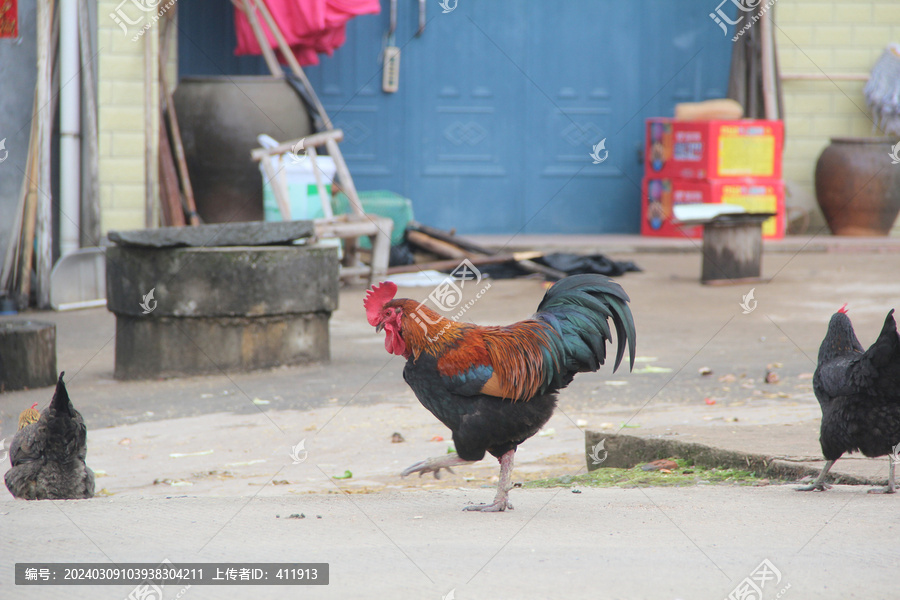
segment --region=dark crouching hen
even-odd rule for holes
[[[820,347],[813,383],[814,391],[822,409],[820,443],[826,462],[820,475],[813,484],[797,489],[803,491],[826,489],[825,478],[832,465],[846,452],[858,451],[869,458],[891,455],[888,484],[886,488],[869,491],[873,493],[894,493],[897,446],[900,442],[900,340],[892,309],[887,315],[881,332],[873,345],[864,351],[855,334],[849,318],[843,308],[832,316],[827,333]]]
[[[615,368],[622,362],[627,342],[632,365],[635,354],[635,330],[626,292],[616,283],[601,275],[578,275],[563,279],[548,290],[532,318],[506,326],[480,326],[448,320],[414,300],[394,298],[398,287],[389,281],[370,289],[364,303],[369,323],[386,334],[386,351],[408,359],[402,375],[421,403],[452,431],[456,453],[432,458],[410,466],[402,474],[433,472],[437,478],[440,469],[481,460],[487,451],[500,461],[500,478],[494,503],[466,507],[470,510],[494,512],[513,508],[507,499],[516,447],[539,431],[551,417],[556,404],[556,392],[566,387],[577,373],[597,371],[606,360],[606,345],[612,338],[608,321],[616,328],[617,348]]]
[[[59,377],[55,392],[49,407],[37,416],[34,408],[27,410],[20,419],[19,428],[11,443],[9,454],[12,467],[6,473],[4,479],[7,487],[14,497],[28,500],[51,499],[80,499],[94,497],[94,474],[85,464],[86,450],[86,428],[81,415],[71,403],[63,379],[64,371]]]

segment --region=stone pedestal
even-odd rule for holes
[[[0,392],[55,385],[57,379],[56,342],[56,326],[52,323],[24,320],[0,320]]]
[[[107,307],[117,317],[115,378],[122,379],[168,377],[250,370],[329,359],[328,319],[337,306],[339,263],[335,247],[282,245],[277,246],[184,247],[156,248],[133,246],[113,246],[107,252]]]

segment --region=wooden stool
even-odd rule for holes
[[[743,283],[760,281],[761,275],[762,241],[762,225],[773,213],[745,213],[738,214],[721,215],[704,224],[701,283],[713,285]]]
[[[56,383],[58,374],[56,356],[56,327],[53,323],[25,320],[0,320],[0,392],[50,386]]]

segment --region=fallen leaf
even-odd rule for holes
[[[432,437],[430,441],[433,442],[440,442],[444,441],[444,438],[443,437],[439,435],[436,435]]]
[[[765,378],[765,382],[768,384],[778,383],[780,379],[778,375],[775,371],[767,371]]]
[[[252,402],[257,405],[267,405],[271,403],[269,402],[271,401],[258,398],[253,398]]]
[[[120,445],[127,446],[131,444],[132,440],[129,438],[123,438],[117,443]]]
[[[212,454],[215,451],[211,449],[208,450],[190,453],[171,453],[169,456],[172,458],[180,458],[185,457],[200,456]]]
[[[405,442],[405,440],[403,436],[398,432],[394,432],[391,437],[391,442],[394,443],[401,443]]]
[[[638,374],[668,373],[674,369],[663,367],[659,367],[651,365],[647,365],[639,369],[634,370],[633,373]]]
[[[333,476],[334,479],[342,480],[345,479],[349,479],[353,477],[353,473],[349,470],[345,470],[344,474],[340,476]]]
[[[228,463],[224,466],[246,466],[254,464],[266,462],[266,459],[254,459],[254,460],[239,462]]]
[[[705,403],[708,405],[712,405],[716,404],[716,400],[712,398],[708,397],[706,398],[705,399]]]

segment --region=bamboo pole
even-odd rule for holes
[[[53,32],[52,17],[54,10],[54,0],[38,0],[36,13],[37,63],[37,80],[36,84],[38,129],[37,136],[39,146],[36,183],[36,225],[35,232],[37,244],[36,253],[36,287],[37,304],[39,308],[48,308],[50,304],[50,276],[52,268],[52,200],[51,177],[51,141],[52,129],[51,96],[52,77],[51,50]]]
[[[152,41],[150,30],[146,30],[143,36],[144,59],[143,63],[144,87],[144,162],[145,183],[144,188],[144,228],[151,228],[155,227],[153,216],[155,200],[153,183],[155,176],[156,166],[153,160],[153,138],[159,134],[153,126],[153,118],[154,106],[152,90],[153,86]]]
[[[189,174],[178,120],[172,93],[167,81],[165,71],[168,60],[168,51],[172,28],[172,11],[168,11],[165,16],[160,40],[159,81],[167,120],[171,134],[171,147],[187,210],[189,223],[193,226],[199,225],[200,221],[196,206],[195,198]]]
[[[236,0],[244,12],[257,40],[266,63],[272,75],[276,77],[284,77],[283,71],[263,31],[257,17],[255,8],[252,0]]]

